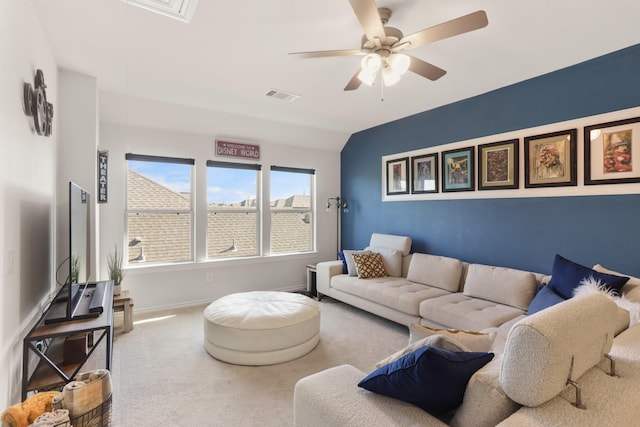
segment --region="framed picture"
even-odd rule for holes
[[[467,148],[445,151],[441,152],[442,178],[442,192],[467,191],[473,191],[475,188],[474,151],[474,147],[467,147]]]
[[[437,193],[439,188],[438,181],[438,158],[437,154],[428,154],[411,158],[411,171],[412,181],[411,194]]]
[[[478,190],[484,190],[509,189],[517,189],[519,186],[519,138],[506,141],[484,144],[478,146]]]
[[[408,170],[409,157],[404,157],[406,158],[388,160],[386,164],[386,195],[409,194],[408,177]]]
[[[527,137],[524,138],[525,160],[525,188],[566,186],[577,186],[577,168],[576,163],[577,129],[571,129],[562,131]]]
[[[624,120],[585,127],[584,132],[585,158],[585,185],[602,184],[633,183],[640,182],[640,117]],[[636,154],[636,161],[632,158]]]

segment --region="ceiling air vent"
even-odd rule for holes
[[[185,22],[189,23],[191,20],[198,2],[198,0],[122,0],[123,2],[166,16]]]
[[[269,92],[267,92],[266,96],[269,97],[286,101],[293,101],[299,98],[301,96],[299,95],[293,94],[278,90],[271,89]]]

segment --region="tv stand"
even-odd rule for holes
[[[28,392],[53,389],[63,386],[74,379],[94,353],[104,353],[105,368],[111,370],[113,331],[113,280],[94,283],[104,290],[104,299],[102,303],[102,312],[92,313],[90,317],[68,320],[62,320],[52,323],[47,322],[50,316],[55,316],[55,302],[51,305],[24,339],[23,346],[22,400],[26,399]],[[85,298],[88,311],[92,298]]]

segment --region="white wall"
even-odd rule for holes
[[[261,145],[261,158],[259,162],[263,168],[263,176],[267,179],[270,165],[310,168],[316,169],[317,254],[270,257],[251,260],[206,261],[204,240],[197,243],[197,262],[184,265],[129,268],[122,288],[129,289],[134,299],[136,310],[146,310],[206,302],[230,293],[253,290],[285,290],[302,289],[306,283],[306,264],[335,259],[336,243],[336,210],[326,213],[324,206],[328,197],[334,197],[339,194],[340,184],[339,171],[340,165],[339,152],[295,147],[268,141],[249,141]],[[106,278],[105,258],[114,244],[124,245],[125,235],[125,214],[126,166],[125,153],[194,158],[196,162],[196,200],[201,212],[206,212],[206,160],[230,160],[213,156],[215,135],[202,135],[131,127],[106,123],[100,123],[100,149],[109,151],[109,202],[99,206],[102,262],[102,278]],[[196,218],[196,233],[202,236],[206,229],[206,216]],[[246,117],[244,121],[246,128],[256,124]],[[207,273],[213,273],[214,280],[208,283],[206,279]],[[243,130],[239,129],[233,133],[241,134]]]
[[[0,260],[0,364],[0,409],[20,401],[22,356],[22,339],[40,314],[43,302],[54,287],[55,254],[55,192],[57,132],[57,68],[51,51],[38,23],[38,18],[29,1],[19,0],[1,0],[0,6]],[[47,99],[54,104],[53,136],[48,137],[38,136],[32,130],[31,119],[24,114],[22,106],[22,82],[33,82],[36,69],[42,69],[47,87]]]
[[[99,271],[98,256],[99,233],[96,224],[100,222],[96,199],[97,177],[98,107],[97,78],[68,70],[59,69],[58,137],[61,142],[58,146],[57,203],[57,265],[63,264],[63,271],[69,271],[68,257],[69,253],[69,182],[72,181],[90,193],[90,280],[95,280]]]

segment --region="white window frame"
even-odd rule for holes
[[[129,236],[129,214],[173,214],[188,215],[190,218],[189,243],[189,257],[185,260],[173,261],[165,260],[157,262],[143,263],[133,263],[129,261],[130,256],[128,255],[125,263],[126,267],[139,266],[165,265],[189,263],[195,260],[195,173],[195,160],[191,158],[164,157],[160,156],[125,153],[126,174],[128,175],[129,169],[128,160],[138,161],[180,164],[190,165],[190,198],[189,209],[129,209],[129,193],[128,176],[124,178],[126,183],[125,215],[125,246],[137,236]],[[123,254],[130,254],[129,247],[124,247]]]
[[[207,199],[206,207],[207,228],[204,235],[205,243],[205,256],[207,261],[220,261],[229,259],[229,257],[219,257],[211,256],[208,252],[208,238],[209,234],[208,225],[208,217],[211,212],[216,214],[243,213],[251,213],[256,215],[256,251],[254,254],[240,255],[235,258],[245,258],[258,257],[262,256],[262,243],[263,239],[262,234],[262,200],[261,193],[262,183],[261,174],[262,166],[258,164],[241,163],[207,160],[206,164],[207,168],[207,175],[206,179],[208,183],[208,168],[212,167],[245,170],[252,170],[256,171],[256,207],[250,209],[238,207],[239,208],[227,208],[221,209],[209,208],[209,204]]]
[[[269,215],[272,217],[274,213],[287,213],[298,212],[302,213],[306,212],[310,213],[311,218],[311,222],[310,226],[311,230],[310,240],[310,249],[303,251],[298,251],[283,253],[273,253],[273,236],[271,231],[274,225],[271,225],[269,232],[269,253],[276,256],[287,255],[304,254],[314,252],[316,249],[316,216],[314,208],[315,204],[315,169],[289,167],[275,166],[271,166],[269,171],[296,173],[309,175],[310,184],[309,187],[309,208],[298,208],[294,209],[288,208],[284,209],[271,207],[271,199],[270,202]],[[272,186],[270,177],[270,192]],[[270,224],[274,223],[270,217]]]

